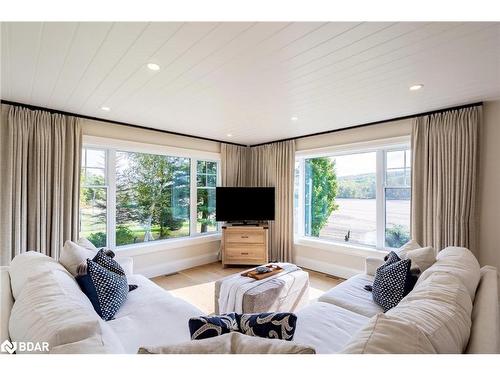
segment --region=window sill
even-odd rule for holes
[[[217,241],[220,241],[222,235],[218,232],[215,233],[190,237],[176,238],[157,241],[145,242],[137,244],[126,245],[117,247],[115,250],[118,257],[142,255],[161,251],[180,248]]]
[[[378,249],[360,245],[347,244],[338,242],[330,241],[322,239],[317,239],[306,237],[299,237],[294,240],[294,245],[305,246],[316,248],[323,250],[329,251],[338,252],[350,255],[356,255],[366,257],[382,257],[386,255],[388,251],[384,249]]]

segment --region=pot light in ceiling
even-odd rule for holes
[[[421,89],[425,86],[422,84],[416,84],[409,87],[410,92],[411,91],[416,91]]]
[[[108,112],[112,109],[111,108],[107,106],[101,106],[101,110]]]
[[[230,138],[230,137],[234,136],[230,133],[229,132],[226,136]]]
[[[160,66],[158,64],[154,63],[148,63],[147,66],[147,68],[153,71],[158,71],[160,70]]]
[[[294,122],[295,122],[299,120],[300,119],[296,116],[293,116],[289,119]]]

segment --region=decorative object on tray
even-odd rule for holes
[[[283,271],[283,268],[275,264],[266,264],[268,265],[260,266],[258,267],[249,271],[247,271],[241,274],[241,276],[253,278],[257,280],[261,280],[268,277],[272,276],[278,273]]]

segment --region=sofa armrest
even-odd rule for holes
[[[367,275],[374,276],[377,269],[379,267],[384,263],[384,260],[380,258],[371,257],[367,257],[365,260],[365,272]]]
[[[9,333],[9,320],[14,301],[11,290],[9,270],[8,266],[2,266],[0,269],[0,284],[1,290],[0,297],[1,295],[0,302],[1,309],[0,316],[0,342],[4,342],[6,340],[10,340]]]
[[[118,263],[123,269],[125,273],[126,277],[127,276],[133,275],[133,258],[131,257],[116,257],[115,259]]]

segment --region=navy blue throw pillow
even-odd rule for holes
[[[226,333],[239,330],[238,327],[237,314],[233,313],[218,315],[210,316],[203,316],[189,319],[189,328],[192,341],[193,340],[202,339],[219,336]]]
[[[76,280],[82,290],[87,296],[91,302],[95,310],[101,318],[107,321],[112,319],[126,300],[129,289],[126,277],[118,274],[102,266],[93,260],[87,259],[86,273],[77,275]]]
[[[372,288],[372,295],[375,302],[382,307],[385,312],[394,307],[413,289],[417,278],[411,273],[411,259],[402,260],[392,251],[388,256],[385,263],[377,269]]]
[[[238,316],[240,332],[252,336],[256,336],[266,338],[273,338],[291,341],[293,338],[296,326],[297,317],[294,313],[275,312],[270,313],[250,314],[243,314]]]

